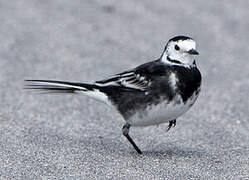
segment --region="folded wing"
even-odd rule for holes
[[[136,73],[132,70],[128,71],[126,71],[121,73],[115,74],[115,75],[111,77],[100,81],[96,81],[95,84],[95,85],[104,87],[105,86],[119,86],[123,88],[125,88],[137,90],[142,91],[146,91],[147,89],[150,85],[150,81],[145,77],[137,73]]]

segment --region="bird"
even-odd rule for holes
[[[131,127],[140,127],[156,125],[163,123],[168,123],[167,131],[176,126],[176,119],[190,109],[190,108],[196,101],[201,89],[201,83],[202,79],[201,74],[197,67],[195,57],[199,54],[196,48],[196,42],[190,37],[182,35],[178,35],[168,40],[164,49],[160,57],[156,60],[150,61],[131,69],[126,70],[120,73],[115,74],[105,79],[96,81],[94,83],[74,82],[51,80],[39,80],[33,79],[25,80],[26,82],[25,89],[39,90],[43,92],[60,93],[80,93],[95,99],[112,107],[120,113],[125,122],[122,128],[122,132],[129,142],[139,154],[143,153],[128,133]]]

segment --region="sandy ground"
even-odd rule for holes
[[[186,1],[144,0],[137,1],[99,0],[86,1],[81,0],[69,1],[63,0],[45,1],[31,0],[0,0],[0,171],[0,179],[144,179],[249,179],[249,62],[248,40],[249,36],[249,9],[249,1],[200,1],[196,0]],[[145,153],[139,156],[122,135],[121,128],[124,122],[119,114],[108,107],[84,96],[76,95],[41,95],[23,90],[24,79],[51,79],[92,82],[110,75],[136,66],[159,57],[168,39],[179,34],[191,36],[197,41],[200,54],[196,61],[203,75],[202,92],[197,102],[190,111],[178,119],[176,127],[166,134],[167,124],[143,128],[131,128],[131,135]]]

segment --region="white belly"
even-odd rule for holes
[[[176,96],[172,101],[168,102],[169,101],[164,101],[156,105],[152,105],[147,107],[147,108],[140,112],[137,112],[127,120],[127,124],[128,123],[132,126],[146,126],[159,124],[168,122],[177,118],[187,111],[194,103],[199,95],[194,95],[184,104],[181,99],[180,96]]]

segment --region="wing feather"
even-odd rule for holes
[[[150,84],[148,79],[140,74],[136,73],[136,72],[132,70],[130,71],[126,71],[121,73],[115,74],[115,75],[111,77],[100,81],[96,81],[95,84],[99,86],[107,86],[111,85],[115,86],[119,86],[123,88],[129,88],[142,91],[146,91]]]

